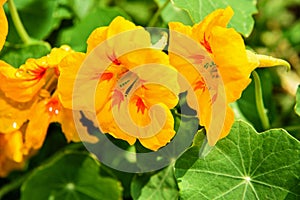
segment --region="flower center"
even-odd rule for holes
[[[138,75],[132,72],[128,71],[118,80],[117,85],[117,86],[114,91],[112,97],[112,106],[118,105],[120,109],[120,105],[124,100],[130,93],[131,92],[135,91],[138,87],[142,85],[143,81],[138,77]],[[142,107],[138,110],[141,110],[143,113],[145,108],[142,106],[143,102],[144,101],[138,101],[140,102],[136,104]]]

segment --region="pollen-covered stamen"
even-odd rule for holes
[[[47,104],[46,107],[47,111],[51,116],[54,115],[58,115],[60,113],[61,109],[61,105],[57,97],[53,97]]]

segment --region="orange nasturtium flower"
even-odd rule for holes
[[[4,11],[3,6],[6,1],[7,0],[0,0],[0,28],[1,26],[0,35],[0,50],[1,50],[5,42],[7,34],[8,34],[8,24],[6,16]]]
[[[48,127],[51,122],[60,122],[64,133],[68,141],[80,141],[72,120],[73,115],[71,110],[63,107],[58,98],[56,91],[57,80],[59,75],[58,64],[64,56],[73,51],[67,46],[63,46],[60,48],[54,48],[49,55],[43,57],[38,59],[29,59],[17,69],[0,60],[0,140],[10,140],[9,144],[0,147],[0,152],[10,152],[14,151],[15,156],[7,157],[7,163],[20,163],[24,160],[22,158],[32,151],[39,149],[43,144],[47,131]],[[1,156],[0,160],[5,159]],[[13,137],[14,140],[8,138]],[[11,148],[15,145],[15,149]]]
[[[178,22],[173,22],[169,23],[170,33],[170,42],[169,49],[176,48],[181,44],[175,37],[175,32],[182,34],[193,40],[204,49],[211,58],[213,64],[209,67],[216,67],[224,85],[226,96],[226,111],[224,124],[220,134],[213,135],[208,134],[208,141],[210,145],[214,145],[218,140],[228,135],[234,120],[233,110],[229,107],[229,103],[233,102],[240,98],[242,92],[249,84],[251,80],[250,75],[255,68],[264,66],[289,65],[285,61],[261,55],[257,55],[245,49],[244,42],[240,34],[236,32],[233,28],[226,27],[233,14],[233,10],[229,7],[225,9],[219,9],[210,14],[202,21],[192,27],[184,25]],[[190,92],[188,92],[187,101],[192,108],[196,109],[196,103],[199,107],[198,116],[200,120],[200,124],[208,130],[212,117],[217,117],[211,114],[214,101],[213,97],[211,98],[209,90],[203,77],[192,64],[184,60],[179,56],[169,52],[171,66],[175,66],[179,72],[188,80],[192,87],[197,99],[197,103],[191,100]],[[185,51],[189,52],[191,57],[198,59],[198,64],[203,57],[196,51],[187,46],[181,45],[181,48],[185,48]]]
[[[100,128],[103,133],[108,133],[114,137],[127,141],[131,146],[138,139],[142,145],[151,150],[156,150],[165,145],[172,139],[175,134],[174,128],[174,120],[170,111],[178,102],[177,96],[178,88],[175,68],[170,66],[168,56],[160,50],[151,48],[151,42],[150,35],[144,28],[137,26],[121,17],[117,17],[106,27],[101,27],[94,30],[88,39],[87,54],[79,53],[74,53],[66,57],[60,64],[60,68],[61,73],[58,85],[59,96],[64,106],[70,108],[77,109],[90,109],[95,107],[97,116],[97,122]],[[92,86],[95,82],[95,101],[93,105],[87,105],[84,101],[87,92],[93,92]],[[82,83],[78,86],[84,89],[75,88],[86,93],[73,93],[74,83],[76,79],[81,79]],[[85,74],[77,73],[82,65],[87,62],[91,63],[83,70]],[[173,91],[173,92],[157,83],[168,82]],[[156,119],[162,116],[164,125]],[[153,105],[158,105],[159,109],[152,109]],[[148,125],[148,129],[142,129]],[[137,67],[144,65],[141,69]],[[83,105],[78,105],[80,101]],[[152,131],[157,130],[156,134]],[[101,63],[102,60],[108,60]]]

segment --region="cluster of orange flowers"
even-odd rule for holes
[[[175,136],[174,125],[174,120],[170,110],[178,104],[178,94],[185,91],[179,86],[176,74],[181,74],[187,79],[194,91],[201,111],[198,115],[201,125],[208,129],[210,125],[212,102],[209,91],[203,78],[192,65],[177,55],[171,53],[167,54],[161,50],[152,47],[150,34],[143,27],[137,26],[121,17],[116,17],[109,26],[95,29],[87,40],[88,47],[86,53],[75,52],[68,46],[53,48],[49,55],[36,59],[29,59],[17,69],[0,60],[0,176],[4,176],[14,169],[21,168],[26,158],[42,146],[50,123],[59,122],[68,141],[81,141],[75,128],[72,111],[74,107],[74,98],[83,98],[72,94],[77,77],[77,73],[85,60],[99,44],[121,33],[128,31],[137,30],[118,41],[112,43],[106,54],[111,63],[104,71],[100,73],[97,65],[92,65],[88,71],[88,76],[83,76],[83,81],[96,80],[95,101],[95,108],[98,122],[103,133],[108,133],[116,138],[125,140],[132,145],[138,139],[142,145],[152,150],[157,150],[167,144]],[[226,116],[221,135],[215,136],[208,135],[209,143],[213,146],[217,140],[227,135],[233,123],[234,118],[233,113],[228,104],[240,98],[242,92],[250,82],[250,73],[257,67],[262,65],[271,66],[285,64],[282,60],[268,58],[246,51],[243,39],[234,29],[226,27],[233,13],[231,8],[217,10],[208,16],[201,22],[191,27],[175,22],[169,24],[169,29],[181,33],[203,46],[217,67],[223,82],[226,94]],[[133,129],[136,133],[129,134],[120,127],[114,116],[114,111],[120,116],[123,106],[128,107],[131,118],[137,126],[143,127],[148,125],[160,113],[156,114],[150,108],[157,104],[163,109],[165,116],[165,122],[157,134],[151,135],[144,129]],[[140,77],[139,72],[133,70],[139,66],[153,63],[160,64],[167,68],[168,73],[161,76],[151,74],[149,67],[149,79]],[[2,7],[6,0],[0,0],[0,50],[2,49],[7,33],[7,21]],[[166,87],[152,83],[151,75],[162,82],[167,81],[176,88],[176,92],[170,90]],[[138,49],[123,55],[118,55],[122,50],[124,41]],[[193,109],[195,103],[190,100],[188,94],[187,101]],[[75,108],[84,109],[84,105]],[[121,117],[127,123],[127,117]]]

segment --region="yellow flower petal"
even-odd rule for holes
[[[15,131],[19,129],[28,119],[30,113],[30,109],[31,109],[34,102],[34,101],[24,103],[16,102],[4,96],[4,92],[0,91],[0,132],[3,133],[10,133]]]
[[[4,92],[7,97],[19,102],[26,102],[31,100],[37,93],[42,87],[45,84],[46,78],[44,75],[45,71],[41,68],[40,68],[35,65],[33,60],[29,60],[25,65],[20,67],[20,69],[16,69],[8,64],[0,60],[0,75],[1,81],[0,89]],[[30,66],[30,70],[34,70],[37,74],[32,74],[28,71],[26,66]]]
[[[249,78],[252,71],[257,67],[251,63],[249,63],[243,40],[241,36],[233,29],[228,29],[219,27],[215,27],[211,36],[211,43],[210,43],[213,54],[214,60],[218,67],[222,79],[224,83],[228,102],[233,102],[239,98],[243,90],[247,87],[247,83],[250,83]],[[238,85],[234,84],[230,84],[231,82],[240,83],[244,83]]]
[[[6,1],[7,0],[0,0],[0,28],[1,26],[0,35],[0,52],[5,42],[7,34],[8,34],[8,24],[3,7],[3,6]]]
[[[43,100],[37,103],[31,111],[31,112],[28,125],[26,129],[25,136],[24,148],[23,151],[25,155],[29,154],[31,149],[40,149],[45,139],[49,124],[51,120],[51,116],[49,114],[46,106],[48,102],[48,98]]]
[[[4,135],[0,133],[0,137],[2,138],[3,136],[3,139],[0,139],[0,140],[4,140],[6,141],[3,147],[1,145],[1,148],[6,148],[1,151],[5,151],[0,154],[4,153],[6,156],[8,158],[14,161],[15,162],[22,162],[23,160],[22,148],[23,146],[23,140],[22,133],[19,131],[15,131],[15,132],[8,134],[4,134]]]
[[[23,139],[22,134],[19,130],[10,134],[1,134],[0,132],[0,177],[4,177],[8,175],[11,171],[22,168],[24,164],[24,158],[22,153]]]
[[[177,93],[174,93],[169,89],[161,85],[155,84],[147,84],[143,87],[145,88],[142,92],[140,88],[140,90],[137,90],[135,94],[142,96],[144,96],[143,97],[148,105],[151,106],[161,103],[165,104],[169,109],[170,109],[174,108],[177,104],[178,102],[178,90],[176,90],[176,86],[175,85],[175,90]],[[173,81],[176,82],[176,81],[177,80]],[[165,98],[160,98],[163,97]]]
[[[170,111],[164,104],[160,104],[160,106],[164,109],[161,111],[165,112],[166,116],[166,120],[164,126],[162,126],[162,128],[158,133],[151,137],[145,138],[146,137],[142,137],[138,138],[142,145],[147,148],[155,151],[164,146],[171,141],[175,134],[174,125],[174,120],[172,115]],[[153,117],[152,120],[157,120],[158,117],[159,119],[159,114],[155,114],[157,115]],[[151,122],[154,123],[156,122]]]
[[[67,109],[72,109],[73,105],[72,106],[73,100],[72,101],[73,94],[73,90],[76,78],[77,78],[77,74],[83,61],[85,58],[85,54],[81,53],[71,53],[71,54],[67,56],[60,62],[59,67],[60,75],[58,79],[57,91],[59,96],[59,98],[64,107],[69,108]],[[82,96],[80,96],[76,98],[82,98]]]
[[[91,51],[97,46],[107,39],[107,33],[108,27],[100,27],[96,29],[92,32],[87,41],[87,53],[89,53]]]
[[[88,42],[87,52],[88,54],[96,47],[100,44],[105,45],[106,51],[108,52],[107,55],[111,57],[116,56],[118,57],[135,49],[145,48],[151,46],[151,41],[150,34],[142,27],[134,25],[133,23],[127,20],[122,17],[118,16],[112,21],[108,27],[101,27],[92,32],[92,33],[88,39],[87,44]]]
[[[213,12],[207,16],[205,18],[203,21],[193,27],[192,33],[192,37],[201,44],[208,50],[210,49],[209,43],[208,43],[210,39],[212,30],[215,27],[226,27],[232,17],[234,13],[231,7],[227,7],[226,9],[218,9]]]
[[[38,59],[27,59],[26,63],[22,65],[17,69],[2,61],[0,61],[0,75],[1,81],[0,89],[4,92],[6,96],[16,101],[21,102],[25,102],[29,101],[44,87],[46,83],[52,79],[57,79],[57,70],[48,68],[56,68],[61,59],[71,52],[71,50],[63,46],[62,48],[54,48],[49,55],[43,57]]]
[[[97,117],[98,121],[99,127],[103,133],[108,133],[114,137],[118,139],[121,139],[126,141],[131,145],[135,144],[136,138],[128,134],[119,127],[119,126],[115,121],[114,116],[111,110],[112,102],[108,102],[101,111],[97,113]],[[119,117],[117,118],[122,120],[123,118],[120,116],[116,116]]]

